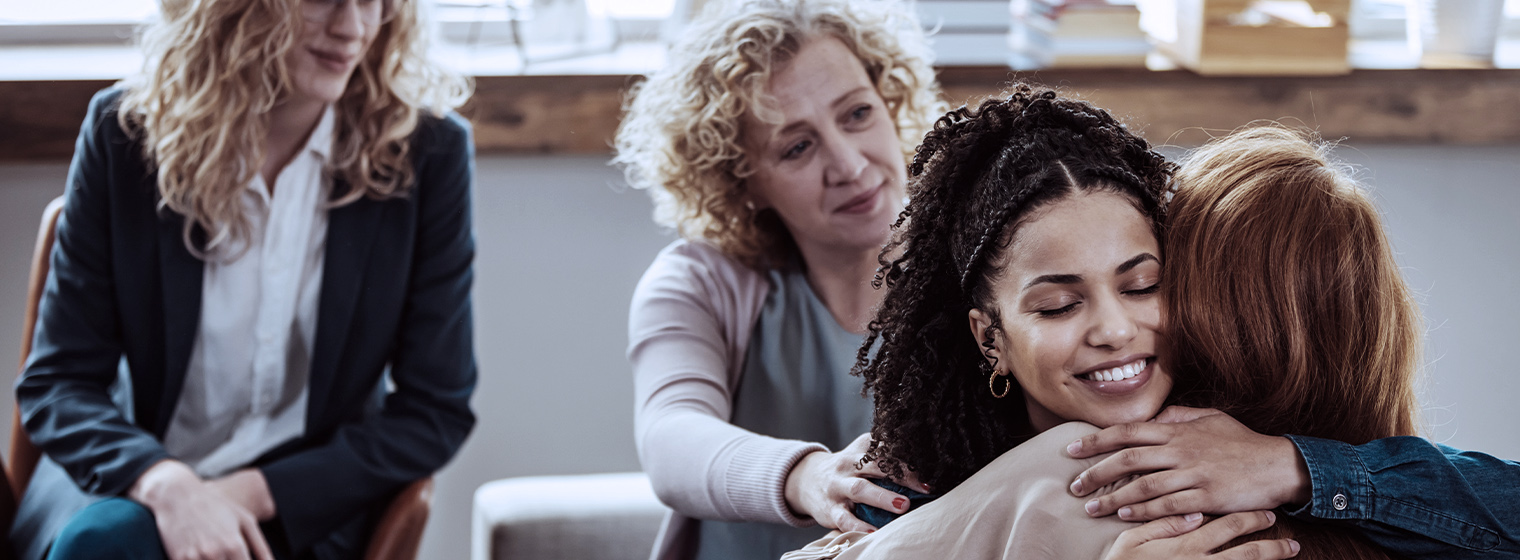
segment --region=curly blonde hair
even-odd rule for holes
[[[193,255],[205,259],[221,248],[245,246],[252,229],[239,199],[261,165],[269,114],[292,86],[284,56],[294,47],[304,21],[299,12],[301,0],[162,0],[160,20],[145,30],[140,40],[146,63],[140,74],[126,80],[119,115],[120,125],[142,141],[149,167],[156,170],[160,205],[186,217],[182,239]],[[330,205],[341,206],[366,196],[379,199],[406,195],[414,180],[408,140],[424,110],[437,117],[464,103],[472,89],[469,81],[432,63],[426,56],[425,26],[415,0],[394,0],[395,17],[380,28],[335,106],[334,145],[327,172],[347,189],[335,193]],[[197,226],[205,232],[206,241],[198,246],[190,235]]]
[[[708,8],[673,48],[666,66],[629,92],[625,117],[616,134],[614,164],[623,166],[629,185],[649,192],[655,203],[655,221],[676,230],[684,239],[708,241],[730,257],[759,270],[787,263],[797,249],[783,224],[750,205],[745,180],[755,172],[742,144],[746,115],[766,123],[778,120],[775,108],[768,105],[765,90],[771,76],[807,42],[820,36],[838,39],[859,59],[895,123],[906,162],[934,119],[946,110],[931,67],[932,55],[919,22],[908,6],[896,1],[797,0],[739,0]]]

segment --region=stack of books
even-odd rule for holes
[[[1349,18],[1353,0],[1141,0],[1146,19],[1144,24],[1158,51],[1179,65],[1204,75],[1325,75],[1346,74],[1352,70],[1348,62]]]
[[[1151,46],[1140,26],[1140,12],[1136,6],[1136,0],[1011,0],[1011,24],[1008,36],[1009,66],[1015,69],[1032,69],[1052,66],[1073,67],[1143,67]]]

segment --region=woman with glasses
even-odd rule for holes
[[[468,403],[476,378],[469,297],[474,249],[469,215],[474,152],[467,124],[450,110],[467,98],[469,84],[426,61],[416,3],[410,0],[163,0],[160,18],[143,36],[146,63],[142,72],[95,96],[77,142],[32,351],[16,390],[24,427],[45,455],[23,499],[11,534],[21,558],[358,558],[385,504],[407,483],[429,476],[455,454],[475,422]]]

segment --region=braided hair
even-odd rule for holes
[[[1003,255],[1020,223],[1036,209],[1081,191],[1108,191],[1127,197],[1159,232],[1175,167],[1105,111],[1083,101],[1061,97],[1051,90],[1020,83],[1003,96],[983,101],[977,108],[960,107],[939,119],[920,145],[910,166],[910,203],[895,224],[893,238],[881,253],[875,286],[887,285],[887,292],[853,368],[875,400],[873,443],[862,462],[876,461],[888,476],[899,477],[909,470],[938,491],[949,490],[1006,451],[1034,435],[1023,397],[993,398],[987,385],[990,369],[984,356],[1001,324],[993,300],[993,284],[1002,271]],[[978,341],[967,335],[969,310],[981,309],[993,322]]]

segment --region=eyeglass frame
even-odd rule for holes
[[[397,7],[402,0],[299,0],[301,15],[309,23],[325,24],[331,22],[337,10],[346,8],[350,2],[354,2],[360,9],[360,18],[364,23],[372,25],[383,25],[394,20]],[[363,3],[373,2],[380,4],[380,13],[378,18],[372,22],[363,18]],[[322,14],[314,18],[312,10],[309,6],[316,6]]]

